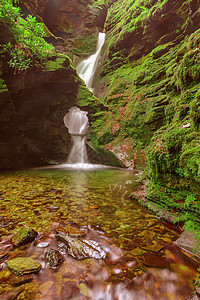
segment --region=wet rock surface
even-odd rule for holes
[[[20,246],[24,245],[28,243],[30,243],[36,238],[38,234],[34,229],[26,227],[22,227],[12,238],[12,240],[11,240],[14,246]]]
[[[41,248],[45,248],[49,246],[51,242],[51,239],[47,236],[43,236],[39,237],[34,243],[34,246]]]
[[[40,271],[41,267],[40,263],[29,257],[17,257],[12,259],[7,262],[7,268],[13,273],[17,275],[21,275],[28,274]]]
[[[24,276],[19,276],[12,274],[9,279],[9,283],[13,286],[19,286],[26,283],[31,282],[33,280],[33,276],[32,274],[22,275]]]
[[[48,249],[45,253],[45,259],[47,259],[49,263],[49,264],[52,268],[56,268],[60,266],[60,265],[63,261],[64,259],[62,255],[58,250],[52,249]]]
[[[98,242],[91,240],[81,240],[77,238],[72,238],[68,236],[61,232],[56,233],[56,238],[61,241],[66,245],[68,254],[78,259],[82,259],[91,257],[97,259],[101,259],[106,257],[106,254],[104,250],[103,250]]]
[[[65,234],[71,236],[69,237],[74,237],[78,238],[86,236],[86,232],[80,228],[70,225],[68,225],[66,226],[60,227],[55,229],[56,233],[57,233],[61,232]]]

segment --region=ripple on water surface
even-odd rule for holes
[[[167,228],[149,211],[129,198],[130,193],[139,186],[140,172],[136,170],[85,168],[78,169],[72,168],[68,170],[63,164],[61,168],[37,170],[2,174],[1,179],[0,197],[1,221],[1,252],[7,252],[7,256],[2,256],[2,273],[6,266],[6,261],[15,256],[30,256],[40,262],[43,269],[28,282],[21,285],[14,288],[19,294],[18,299],[42,299],[144,299],[181,299],[191,293],[199,262],[182,251],[172,242],[179,237],[176,232]],[[69,231],[69,226],[73,227],[69,232],[85,232],[78,238],[96,241],[106,253],[106,258],[97,260],[93,258],[88,258],[79,260],[70,256],[62,243],[55,238],[55,231]],[[29,245],[22,246],[13,250],[10,240],[11,234],[24,225],[34,228],[39,234],[36,240]],[[52,269],[44,258],[46,249],[55,249],[60,251],[64,257],[64,261],[58,269]],[[13,284],[1,287],[3,292],[9,294],[13,288]]]

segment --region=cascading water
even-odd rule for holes
[[[85,141],[85,137],[87,132],[89,128],[89,124],[88,120],[87,113],[86,111],[82,111],[77,107],[73,107],[69,109],[69,113],[65,115],[64,119],[63,120],[65,125],[68,129],[69,133],[71,134],[72,140],[73,145],[67,161],[68,164],[80,164],[87,163],[87,155]]]
[[[95,165],[88,164],[87,154],[85,142],[86,138],[86,134],[89,128],[89,124],[87,114],[87,112],[80,110],[77,106],[70,108],[69,113],[65,115],[64,120],[63,118],[64,123],[72,137],[72,148],[67,161],[67,166],[82,168],[88,168],[95,167]],[[86,85],[88,89],[93,92],[92,83],[93,85],[93,78],[96,70],[100,52],[105,40],[105,33],[101,32],[98,37],[96,52],[90,56],[86,59],[81,61],[76,67],[78,75],[84,80]]]
[[[83,60],[77,65],[76,69],[78,74],[84,81],[88,89],[93,92],[93,79],[97,66],[98,61],[100,54],[101,49],[105,41],[105,33],[101,32],[100,31],[98,38],[97,44],[96,51],[93,55],[89,56],[88,58]]]

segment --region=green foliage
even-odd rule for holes
[[[157,1],[153,0],[123,0],[121,1],[113,2],[108,12],[106,23],[106,28],[112,28],[112,32],[108,36],[109,41],[109,45],[114,46],[121,40],[128,35],[126,33],[131,33],[137,28],[141,26],[145,27],[145,22],[151,15],[156,16],[159,10],[160,12],[166,3],[168,1],[166,0]]]
[[[1,0],[0,5],[0,17],[5,26],[8,26],[10,30],[13,37],[13,40],[4,45],[3,46],[3,50],[9,54],[11,58],[9,62],[10,67],[14,68],[14,69],[19,71],[23,71],[32,66],[36,65],[40,63],[46,58],[54,52],[54,47],[46,42],[43,38],[45,34],[44,27],[43,23],[38,23],[35,17],[28,15],[26,19],[23,19],[20,14],[20,8],[13,5],[12,0]]]
[[[115,139],[116,135],[116,134],[111,133],[113,132],[106,132],[105,134],[101,135],[99,139],[98,140],[99,144],[101,145],[105,145],[111,142]]]
[[[184,205],[186,208],[189,208],[190,204],[193,203],[194,203],[194,201],[196,198],[194,195],[190,194],[189,193],[186,197]]]

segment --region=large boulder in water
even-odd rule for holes
[[[38,272],[40,271],[41,267],[40,263],[29,257],[16,257],[18,258],[11,259],[11,260],[7,262],[7,268],[13,273],[17,275],[22,275],[31,273]]]
[[[61,232],[56,233],[56,238],[61,241],[67,246],[67,250],[68,254],[77,259],[91,258],[100,259],[104,259],[107,255],[98,242],[91,240],[81,240],[77,238],[73,238]]]

